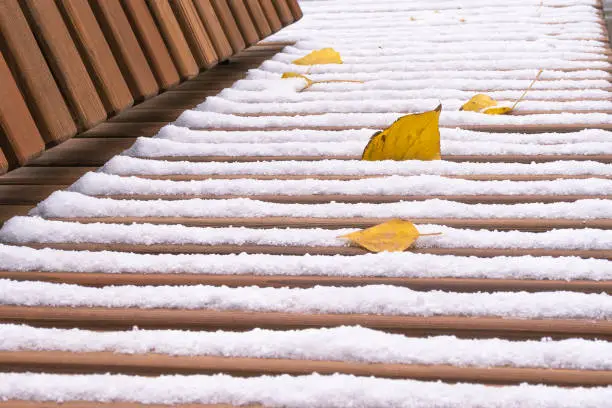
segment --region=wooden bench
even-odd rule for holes
[[[29,163],[47,148],[54,146],[168,90],[231,57],[301,17],[301,12],[295,0],[250,0],[243,2],[223,0],[107,0],[101,1],[71,0],[47,1],[26,0],[0,2],[0,75],[0,174]]]

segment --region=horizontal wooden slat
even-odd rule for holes
[[[344,255],[349,256],[360,255],[369,253],[368,251],[357,247],[293,246],[253,245],[210,245],[188,244],[177,245],[167,244],[148,244],[94,243],[62,243],[22,243],[22,245],[37,249],[50,248],[65,250],[98,251],[112,251],[157,254],[163,253],[182,254],[236,254],[241,253],[287,255]],[[410,249],[411,253],[442,255],[470,256],[483,257],[514,256],[540,256],[563,257],[572,256],[585,258],[612,259],[612,253],[608,250],[572,250],[540,248],[532,249],[508,249],[488,248],[484,249],[472,248],[427,248],[425,249]]]
[[[247,178],[261,180],[302,180],[306,179],[329,180],[358,180],[372,178],[384,177],[387,175],[326,175],[316,174],[294,175],[276,175],[254,174],[188,174],[182,175],[178,174],[162,175],[152,175],[134,174],[140,178],[181,181],[216,179],[242,179]],[[443,177],[449,178],[482,181],[509,180],[514,181],[533,181],[563,179],[585,179],[589,178],[606,179],[612,179],[612,175],[575,175],[553,174],[546,175],[518,174],[501,174],[503,175],[491,174],[453,175],[443,175]],[[0,184],[3,184],[3,178],[0,178]]]
[[[386,277],[320,276],[299,275],[295,276],[279,275],[216,275],[181,273],[106,273],[91,272],[83,273],[76,272],[0,271],[0,278],[22,281],[41,281],[45,282],[75,284],[83,286],[98,287],[113,285],[155,286],[160,285],[180,286],[185,285],[208,285],[238,287],[252,286],[282,288],[280,287],[307,288],[319,286],[351,287],[369,285],[390,285],[409,288],[421,291],[440,290],[458,292],[488,292],[499,291],[510,292],[519,291],[534,292],[557,291],[571,291],[587,293],[605,293],[612,294],[612,281],[562,280],[502,279],[488,278],[432,278]]]
[[[185,217],[81,217],[62,218],[62,220],[84,223],[98,223],[98,222],[127,224],[138,223],[165,224],[176,224],[200,227],[242,226],[252,228],[267,228],[271,227],[294,228],[367,228],[398,217],[381,218],[361,217],[325,218],[305,217],[248,217],[199,217],[195,218]],[[589,228],[612,229],[612,219],[592,219],[588,220],[570,219],[534,219],[490,218],[472,219],[450,218],[410,218],[410,221],[416,224],[429,224],[444,225],[456,228],[477,229],[515,230],[536,232],[567,228],[572,229]]]
[[[324,375],[337,373],[384,378],[411,379],[429,381],[464,382],[474,382],[490,384],[509,384],[532,383],[565,386],[606,386],[612,384],[612,371],[497,367],[459,367],[447,365],[418,365],[305,360],[270,358],[263,359],[243,357],[189,356],[158,354],[121,354],[109,352],[98,352],[76,353],[57,351],[22,351],[6,352],[0,351],[0,369],[21,372],[82,373],[104,373],[109,372],[136,375],[182,374],[212,374],[221,372],[236,376],[279,375],[281,374],[302,375],[317,373]]]
[[[8,171],[8,167],[9,165],[5,155],[4,154],[1,147],[0,148],[0,175],[3,174]]]
[[[14,216],[21,215],[27,215],[30,210],[34,207],[34,204],[14,205],[10,205],[0,204],[0,226],[6,221]]]
[[[43,327],[74,327],[104,330],[132,329],[135,325],[144,329],[169,329],[228,330],[243,331],[257,328],[276,330],[287,330],[319,327],[358,326],[413,336],[442,335],[452,334],[462,338],[475,338],[540,339],[547,336],[556,339],[579,337],[590,339],[612,340],[612,320],[548,319],[523,319],[484,317],[434,316],[426,317],[349,314],[299,314],[275,312],[216,311],[206,310],[113,308],[0,306],[0,322],[11,323],[22,323]]]
[[[43,200],[56,190],[61,189],[68,186],[48,185],[0,185],[0,205],[20,205],[35,204]]]
[[[93,138],[89,139],[71,139],[60,145],[46,151],[39,157],[28,164],[34,166],[100,166],[110,159],[114,156],[129,148],[134,142],[136,138],[117,138],[113,139],[103,138]]]
[[[42,185],[46,184],[65,185],[71,184],[87,172],[91,171],[95,171],[98,167],[22,167],[12,171],[4,176],[0,177],[0,185]]]

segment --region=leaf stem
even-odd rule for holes
[[[423,234],[419,234],[419,236],[436,236],[443,235],[443,233],[441,232],[437,233],[431,233]]]
[[[527,88],[523,93],[515,102],[512,106],[511,109],[512,111],[517,106],[519,102],[521,102],[526,95],[527,93],[533,86],[539,78],[543,71],[543,69],[540,69],[537,74],[536,76]]]

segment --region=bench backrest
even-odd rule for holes
[[[44,150],[88,129],[131,106],[154,96],[216,65],[300,18],[301,12],[297,0],[0,0],[0,173],[26,163]]]

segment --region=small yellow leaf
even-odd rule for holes
[[[512,107],[508,106],[498,105],[499,106],[494,106],[485,108],[479,111],[482,113],[490,115],[502,115],[508,113],[512,111]]]
[[[362,160],[374,161],[379,160],[440,160],[440,144],[439,117],[442,108],[440,104],[435,110],[416,114],[411,114],[401,117],[386,129],[375,133],[366,146],[362,155]]]
[[[305,75],[294,72],[284,72],[281,78],[283,79],[292,78],[299,78],[305,80],[307,84],[307,87],[310,87],[313,83],[313,81],[306,76]]]
[[[496,101],[489,96],[485,94],[478,94],[474,96],[459,109],[465,111],[472,111],[479,112],[486,108],[492,107],[497,105],[497,101]]]
[[[393,252],[401,252],[411,247],[420,235],[441,235],[439,234],[421,234],[414,225],[413,223],[399,219],[394,219],[389,221],[366,229],[338,237],[348,239],[353,243],[358,245],[372,252],[380,252],[384,251]]]
[[[313,51],[305,56],[295,60],[291,63],[298,65],[307,65],[330,64],[341,64],[343,63],[341,59],[340,54],[332,48],[326,48],[322,49]]]

